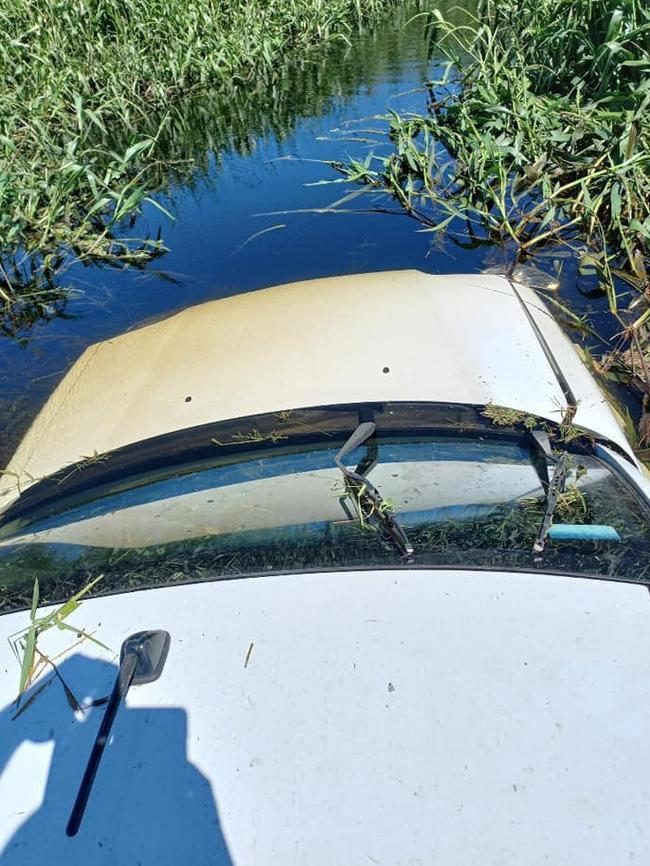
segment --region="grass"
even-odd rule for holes
[[[39,637],[45,632],[53,628],[72,632],[77,639],[89,639],[103,648],[109,649],[91,634],[67,622],[68,617],[76,612],[81,604],[81,598],[89,592],[102,579],[103,574],[88,583],[55,610],[42,617],[37,616],[40,597],[39,579],[35,578],[33,586],[29,625],[15,634],[10,636],[9,641],[15,656],[20,665],[20,676],[17,703],[25,692],[48,664],[56,670],[53,660],[47,657],[38,646]]]
[[[492,421],[496,426],[512,426],[522,424],[527,429],[534,429],[539,423],[536,417],[520,411],[500,406],[491,403],[486,405],[481,414]]]
[[[428,84],[429,101],[422,114],[388,115],[388,152],[332,164],[344,177],[371,192],[385,194],[429,233],[447,233],[461,248],[498,243],[505,249],[512,270],[540,252],[566,245],[578,259],[581,271],[595,276],[606,295],[616,327],[630,344],[631,363],[643,368],[644,391],[650,391],[645,358],[649,351],[650,279],[650,8],[644,0],[482,0],[475,15],[466,11],[464,23],[453,22],[434,11],[430,20],[446,58],[438,78]]]
[[[392,0],[209,0],[85,0],[76,4],[52,0],[0,0],[0,190],[0,304],[18,304],[29,320],[60,299],[57,280],[72,261],[139,266],[165,251],[161,237],[128,237],[127,224],[167,181],[170,173],[191,170],[191,160],[163,165],[160,144],[178,135],[175,107],[181,97],[215,88],[223,98],[235,101],[239,92],[273,87],[286,56],[300,57],[316,45],[348,38],[362,23],[386,10]]]

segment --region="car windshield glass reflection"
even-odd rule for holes
[[[34,577],[40,578],[42,599],[66,599],[96,575],[103,574],[99,591],[112,592],[194,581],[293,571],[381,567],[450,567],[537,570],[644,581],[650,577],[650,540],[647,515],[636,495],[598,458],[588,443],[567,445],[564,478],[541,555],[534,555],[547,506],[545,481],[553,466],[540,468],[540,453],[526,430],[494,431],[488,426],[455,423],[446,429],[396,423],[396,412],[368,439],[344,457],[347,466],[366,475],[380,496],[361,507],[353,498],[364,493],[346,484],[334,458],[357,424],[358,414],[329,415],[317,426],[312,418],[295,424],[300,436],[264,433],[261,423],[245,441],[228,434],[210,439],[210,449],[193,462],[145,471],[78,489],[66,498],[66,483],[40,494],[45,503],[6,521],[0,540],[0,582],[3,610],[29,606]],[[368,507],[383,507],[403,528],[415,553],[408,560],[381,530],[385,521],[373,520]]]

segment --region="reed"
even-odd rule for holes
[[[458,244],[502,243],[513,268],[536,253],[567,244],[579,259],[582,272],[595,274],[607,296],[617,328],[637,346],[642,344],[647,355],[650,288],[650,9],[645,0],[482,0],[475,15],[468,11],[460,24],[433,12],[429,21],[448,60],[439,67],[440,75],[428,85],[428,104],[421,114],[387,116],[389,152],[333,166],[346,178],[373,192],[383,193],[431,233],[448,233]],[[621,297],[633,290],[633,304]]]
[[[211,89],[226,95],[272,85],[286,58],[301,58],[316,45],[347,39],[360,25],[385,11],[392,0],[119,0],[0,0],[0,231],[0,303],[38,305],[56,299],[57,279],[71,261],[94,261],[136,266],[165,251],[160,237],[126,238],[123,226],[166,183],[158,147],[161,137],[174,137],[175,108],[181,97]],[[177,176],[184,169],[178,162],[174,167]]]

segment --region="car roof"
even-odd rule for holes
[[[534,291],[495,274],[433,275],[411,270],[336,277],[287,284],[202,304],[89,347],[57,387],[21,443],[0,482],[0,507],[7,507],[29,484],[77,461],[162,434],[225,419],[310,406],[381,401],[423,401],[505,406],[559,423],[573,405],[572,423],[619,446],[633,459],[632,451],[607,401],[569,341]]]

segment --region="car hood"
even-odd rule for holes
[[[18,669],[4,639],[29,621],[27,612],[3,615],[0,733],[3,808],[0,822],[2,866],[79,862],[152,866],[190,862],[223,866],[366,864],[498,864],[573,866],[650,861],[646,819],[650,790],[650,639],[648,590],[642,586],[537,574],[404,570],[269,576],[172,587],[89,600],[69,619],[116,650],[129,633],[148,628],[168,629],[173,643],[160,680],[132,689],[118,715],[79,834],[69,839],[64,830],[104,708],[74,716],[57,677],[13,718]],[[57,658],[58,672],[82,702],[109,692],[116,673],[115,655],[85,641]],[[75,640],[74,634],[46,632],[38,644],[51,658]]]
[[[332,404],[396,401],[423,401],[505,406],[559,423],[567,412],[567,386],[578,406],[572,423],[616,444],[634,459],[629,444],[603,395],[564,334],[534,291],[493,274],[436,276],[414,271],[396,271],[293,283],[203,304],[88,348],[57,387],[18,448],[0,482],[0,507],[4,509],[35,481],[83,458],[90,458],[151,437],[212,422],[289,409]],[[563,385],[558,381],[557,368],[562,371]]]

